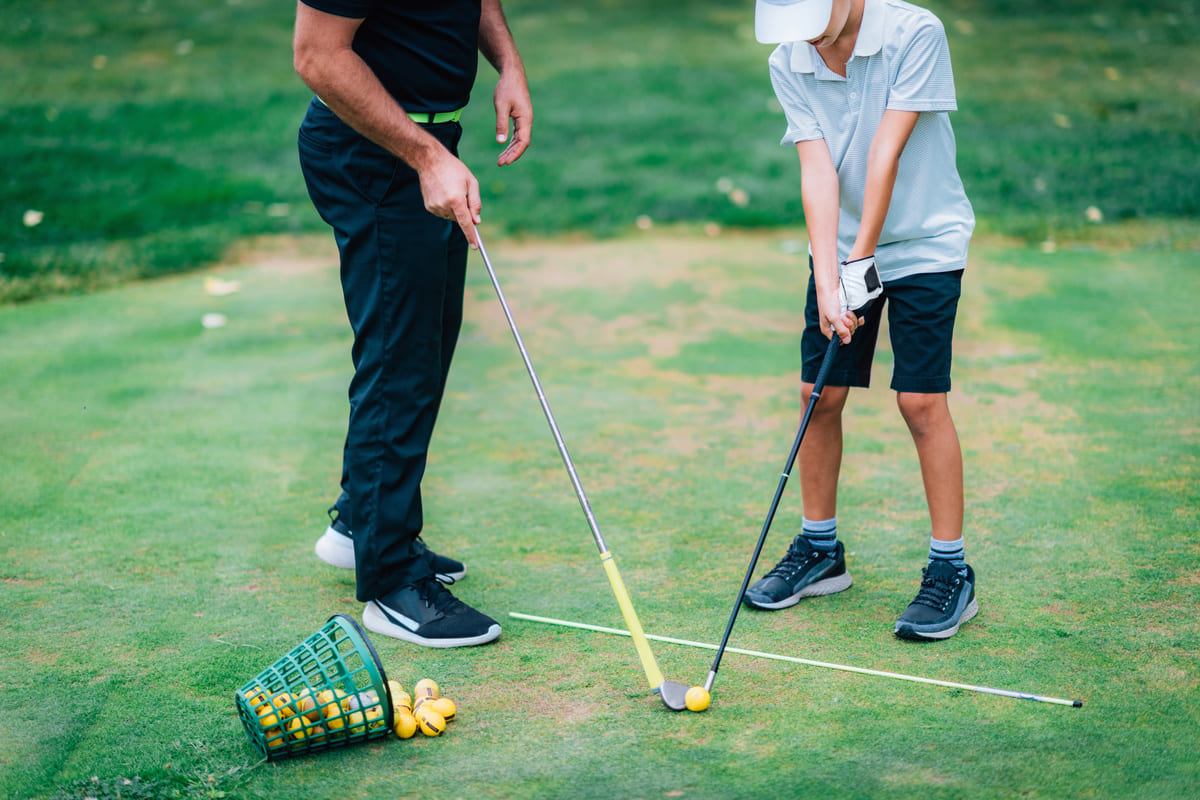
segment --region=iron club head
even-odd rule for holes
[[[686,697],[689,687],[674,681],[664,680],[655,691],[658,692],[664,704],[670,709],[676,711],[680,711],[686,709]]]

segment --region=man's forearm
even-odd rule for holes
[[[522,72],[524,68],[519,53],[503,12],[501,0],[482,0],[479,34],[479,50],[500,74],[513,68]]]
[[[294,47],[294,66],[301,79],[345,122],[361,134],[419,170],[441,147],[440,143],[409,118],[403,109],[384,87],[372,70],[351,47],[354,33],[361,21],[337,17],[316,11],[301,3],[298,7]]]

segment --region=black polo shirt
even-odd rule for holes
[[[438,112],[459,109],[467,104],[478,66],[478,34],[482,0],[302,0],[306,5],[323,12],[364,21],[356,33],[353,49],[373,71],[387,90],[407,112]]]

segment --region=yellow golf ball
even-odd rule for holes
[[[700,686],[696,686],[691,688],[686,692],[685,699],[686,706],[690,711],[697,712],[701,712],[709,707],[711,699],[709,692]]]
[[[414,697],[419,698],[423,696],[433,698],[439,697],[439,688],[437,683],[431,679],[423,678],[416,683],[414,690]]]
[[[303,717],[296,716],[290,719],[285,726],[285,729],[291,738],[298,742],[304,740],[308,735],[303,723]]]
[[[410,712],[413,710],[413,701],[410,695],[405,692],[401,691],[392,693],[392,701],[393,709],[397,710],[404,709]]]
[[[424,735],[433,737],[440,735],[445,729],[446,723],[443,717],[430,709],[426,708],[422,708],[416,714],[416,718],[419,728]]]
[[[394,731],[397,736],[402,739],[407,739],[412,737],[416,732],[418,728],[418,723],[416,719],[412,714],[406,713],[399,713],[395,715]]]
[[[456,705],[452,699],[442,696],[426,704],[431,710],[441,715],[446,722],[448,722],[455,718],[457,710]]]
[[[365,717],[367,721],[367,729],[374,730],[382,729],[385,725],[385,716],[382,708],[378,706],[371,706],[365,710]]]

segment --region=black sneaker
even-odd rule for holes
[[[415,585],[406,585],[378,599],[367,603],[363,613],[364,624],[371,631],[424,646],[443,648],[478,645],[498,639],[502,629],[496,621],[455,598],[447,589],[434,579],[427,579]]]
[[[337,517],[333,517],[328,527],[315,546],[317,556],[330,565],[351,570],[355,567],[355,556],[351,529]],[[422,539],[418,537],[417,542],[418,549],[427,554],[437,579],[448,586],[465,577],[465,567],[463,563],[454,559],[438,554],[427,548]]]
[[[957,632],[961,624],[973,618],[978,612],[978,605],[975,593],[975,576],[972,568],[967,566],[964,574],[946,560],[935,560],[922,570],[921,588],[913,601],[895,624],[894,634],[901,638],[916,640],[937,640],[949,638]]]
[[[839,541],[833,551],[815,550],[803,535],[797,535],[781,561],[762,578],[747,589],[744,600],[750,606],[761,609],[774,610],[789,607],[796,604],[801,598],[831,594],[845,590],[851,586],[852,580],[846,569],[843,544]]]

